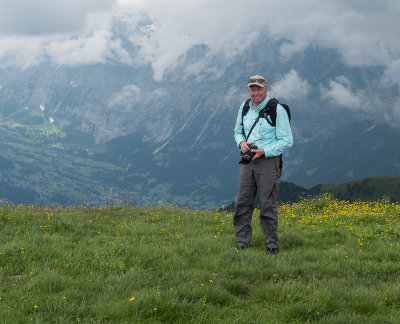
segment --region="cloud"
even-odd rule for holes
[[[282,46],[281,52],[284,56],[288,56],[307,47],[310,43],[327,48],[337,49],[346,63],[352,66],[379,65],[384,65],[400,52],[400,44],[396,41],[397,36],[395,31],[400,29],[400,23],[397,18],[400,12],[399,3],[395,0],[385,0],[381,2],[371,1],[334,1],[330,2],[309,0],[295,3],[289,0],[283,0],[273,6],[270,11],[281,10],[285,5],[291,7],[286,12],[289,19],[285,19],[285,23],[279,23],[281,16],[274,16],[268,26],[271,34],[277,37],[286,37],[290,42]]]
[[[122,88],[120,92],[117,92],[113,94],[110,98],[107,103],[107,106],[111,108],[115,106],[117,106],[119,110],[122,107],[126,108],[124,109],[129,109],[140,101],[141,89],[135,85],[133,84],[129,84]]]
[[[10,36],[36,36],[51,35],[63,33],[79,33],[85,27],[87,14],[93,12],[107,10],[114,6],[114,0],[70,0],[66,1],[42,0],[2,0],[0,4],[0,34],[4,34]]]
[[[226,7],[227,3],[220,5],[213,1],[205,0],[200,0],[189,2],[171,1],[167,5],[160,5],[160,1],[151,0],[145,1],[131,1],[126,0],[116,2],[121,4],[120,10],[122,10],[127,14],[135,15],[139,12],[145,13],[149,20],[157,24],[157,31],[130,35],[129,39],[139,50],[139,56],[141,61],[149,64],[153,67],[155,80],[161,80],[164,70],[175,63],[177,58],[185,54],[187,50],[196,45],[205,45],[211,50],[206,54],[210,57],[222,51],[228,60],[249,46],[259,33],[253,26],[247,26],[243,21],[254,12],[246,10],[247,5],[242,2],[229,2],[230,11],[227,15]],[[199,67],[193,67],[194,71]]]
[[[131,64],[131,59],[127,50],[123,48],[121,38],[115,38],[111,30],[112,22],[110,15],[104,14],[91,14],[88,18],[88,25],[92,27],[85,34],[76,38],[68,38],[64,40],[57,40],[49,42],[44,48],[45,52],[58,64],[65,65],[69,65],[101,63],[107,63],[108,60],[116,60],[124,64]]]
[[[383,85],[386,86],[398,83],[398,80],[400,80],[400,58],[391,61],[384,73],[382,80],[381,80]]]
[[[119,39],[112,34],[112,15],[101,10],[112,9],[115,1],[107,0],[94,0],[80,1],[76,0],[66,1],[38,0],[33,2],[28,0],[6,0],[0,3],[0,67],[26,68],[38,65],[49,59],[56,64],[65,64],[72,65],[100,63],[106,63],[109,58],[117,59],[122,62],[129,62],[128,53],[121,47]]]
[[[396,73],[391,73],[389,69],[394,66],[400,55],[400,43],[396,32],[400,29],[400,3],[396,0],[366,0],[362,1],[350,0],[325,1],[315,0],[285,0],[277,1],[267,0],[253,5],[243,1],[227,1],[195,0],[191,1],[131,0],[3,0],[0,4],[0,66],[12,65],[22,67],[37,64],[49,58],[57,64],[86,64],[119,61],[125,64],[151,64],[155,79],[160,80],[165,70],[174,65],[177,59],[193,46],[203,44],[208,47],[207,57],[218,56],[227,63],[249,46],[258,46],[253,42],[262,34],[272,38],[285,40],[280,50],[282,60],[312,45],[336,50],[348,66],[380,66],[386,69],[386,81],[400,86],[400,76]],[[199,63],[186,70],[188,74],[201,70],[203,66]],[[153,24],[158,28],[144,30],[139,28]]]
[[[168,91],[162,88],[156,88],[153,90],[148,91],[144,90],[137,86],[133,84],[128,84],[119,91],[114,93],[107,101],[107,107],[112,110],[114,109],[118,111],[131,111],[135,109],[135,108],[142,109],[144,105],[150,104],[155,101],[162,100],[168,97]]]
[[[363,103],[368,102],[365,92],[360,90],[356,91],[351,91],[351,85],[350,81],[346,78],[342,76],[337,78],[336,80],[330,80],[328,88],[321,87],[321,98],[329,101],[333,104],[348,108],[355,109],[360,109],[367,110],[372,107]]]
[[[0,68],[6,68],[11,67],[22,68],[22,69],[38,65],[45,59],[43,47],[47,40],[40,37],[21,37],[9,36],[0,38]]]
[[[278,81],[270,86],[270,95],[275,96],[280,98],[284,98],[288,100],[302,98],[306,96],[310,92],[310,87],[307,81],[299,77],[296,71],[292,69],[288,74]]]

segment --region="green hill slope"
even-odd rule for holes
[[[278,255],[270,255],[265,253],[265,238],[258,224],[258,212],[254,212],[252,248],[237,251],[231,213],[212,210],[201,211],[167,206],[139,208],[134,207],[76,208],[49,208],[26,206],[12,206],[0,201],[0,324],[29,323],[281,323],[380,323],[397,324],[400,317],[400,289],[397,263],[400,258],[400,205],[383,202],[339,202],[329,197],[318,197],[280,206],[280,251]]]
[[[321,184],[312,188],[307,191],[307,194],[316,195],[323,193],[330,193],[337,198],[343,200],[356,201],[354,200],[370,201],[374,201],[383,197],[388,197],[393,202],[400,202],[400,176],[376,176],[378,177],[373,177],[356,180],[341,184]]]

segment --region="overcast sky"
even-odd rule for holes
[[[3,65],[7,54],[16,54],[23,48],[35,49],[30,55],[49,55],[56,60],[63,60],[58,50],[63,49],[66,54],[85,50],[85,46],[94,46],[93,51],[103,50],[98,56],[91,55],[93,60],[106,59],[112,49],[117,50],[120,45],[116,44],[111,31],[112,19],[118,18],[123,20],[134,28],[146,18],[158,25],[158,32],[132,41],[145,46],[142,54],[150,61],[161,68],[175,58],[178,53],[197,43],[205,43],[215,50],[241,48],[240,44],[250,37],[250,42],[260,30],[267,30],[272,36],[289,38],[294,44],[282,48],[282,55],[289,55],[295,51],[303,49],[310,43],[322,46],[338,49],[346,62],[350,65],[398,65],[400,50],[398,35],[400,28],[400,1],[396,0],[301,0],[289,0],[252,2],[235,0],[193,0],[189,1],[173,0],[26,0],[0,0],[0,58]],[[125,53],[113,53],[123,57]],[[89,59],[82,57],[84,63]],[[150,54],[155,48],[157,53]]]
[[[310,44],[326,48],[336,49],[347,66],[383,66],[386,72],[381,82],[400,85],[400,43],[398,35],[400,28],[400,0],[278,0],[249,1],[241,0],[73,0],[0,0],[0,67],[10,66],[23,68],[37,65],[45,59],[51,59],[54,63],[71,65],[97,63],[105,63],[110,60],[116,60],[128,64],[152,64],[155,79],[160,79],[165,68],[173,64],[177,57],[195,44],[206,44],[215,53],[223,52],[228,59],[253,42],[261,32],[267,32],[271,37],[288,39],[292,42],[281,47],[281,54],[284,58],[304,49]],[[134,56],[127,50],[115,29],[119,23],[131,43],[141,50]],[[298,76],[296,71],[292,71],[275,87],[285,89],[283,80],[300,82],[303,92],[308,90],[308,84]],[[346,80],[332,80],[331,87],[324,92],[328,96],[346,87]]]

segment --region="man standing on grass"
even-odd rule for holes
[[[293,145],[293,138],[287,111],[279,103],[272,111],[276,111],[276,115],[267,113],[259,117],[260,111],[266,106],[270,99],[267,95],[268,90],[265,78],[259,75],[251,76],[247,85],[251,100],[243,103],[239,110],[235,127],[234,138],[241,152],[238,192],[235,206],[234,227],[238,244],[238,249],[243,249],[251,246],[252,229],[251,224],[254,200],[257,192],[260,200],[260,226],[266,238],[266,252],[272,254],[277,254],[279,246],[277,235],[278,219],[277,205],[278,189],[282,165],[281,154]],[[242,116],[242,112],[248,109],[247,113]]]

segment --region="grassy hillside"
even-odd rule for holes
[[[37,208],[30,206],[10,206],[4,202],[0,203],[0,323],[9,323],[268,323],[397,323],[400,316],[400,280],[398,274],[398,261],[400,257],[400,206],[386,201],[345,203],[326,195],[280,206],[280,235],[281,249],[279,255],[266,255],[264,245],[264,238],[258,225],[258,211],[255,210],[253,222],[253,247],[243,251],[236,250],[231,214],[219,211],[201,211],[170,207],[146,208],[125,207],[57,209]]]

